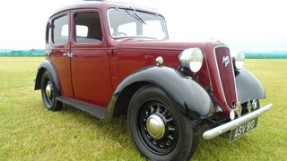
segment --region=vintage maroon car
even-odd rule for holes
[[[259,99],[265,98],[265,92],[259,81],[248,71],[243,66],[245,57],[243,53],[239,53],[235,57],[231,56],[229,48],[220,42],[173,42],[168,40],[168,33],[164,17],[157,10],[133,6],[128,4],[104,1],[90,1],[88,2],[80,2],[65,7],[57,11],[49,18],[46,28],[46,60],[40,64],[35,82],[35,90],[41,90],[42,100],[47,109],[53,111],[60,110],[63,103],[82,110],[102,119],[109,121],[114,117],[127,113],[128,126],[135,145],[144,156],[152,160],[189,160],[194,153],[201,137],[209,139],[230,131],[230,140],[233,141],[252,129],[256,127],[259,115],[271,109],[271,104],[259,108]]]

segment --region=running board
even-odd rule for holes
[[[81,101],[65,97],[57,97],[59,98],[55,98],[59,101],[63,103],[74,107],[80,110],[90,114],[93,116],[97,117],[101,119],[105,119],[104,118],[106,112],[106,108],[101,107],[91,104]]]

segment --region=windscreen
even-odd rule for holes
[[[138,11],[132,8],[127,8],[125,9],[111,9],[108,11],[109,27],[111,35],[114,38],[123,38],[130,37],[137,38],[156,39],[160,40],[165,39],[167,39],[168,36],[164,18],[156,14],[149,13]]]

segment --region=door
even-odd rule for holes
[[[70,13],[68,12],[64,12],[62,13],[57,15],[51,18],[51,25],[49,25],[51,33],[51,42],[48,43],[46,47],[46,52],[51,60],[51,61],[56,69],[58,79],[61,90],[61,95],[67,97],[73,97],[73,91],[71,77],[70,51],[70,40],[69,42],[70,36],[69,37],[70,27]]]
[[[75,99],[76,99],[90,103],[103,107],[107,107],[110,99],[112,95],[112,87],[110,75],[109,64],[109,57],[107,53],[107,46],[105,42],[103,37],[100,16],[98,10],[92,9],[94,10],[76,10],[71,12],[72,18],[72,30],[71,45],[71,49],[73,56],[71,59],[71,65],[72,79],[74,94]]]

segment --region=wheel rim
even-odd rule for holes
[[[140,114],[139,125],[139,134],[143,142],[148,149],[157,154],[161,154],[162,155],[170,153],[174,148],[176,145],[178,138],[177,129],[174,117],[168,109],[166,105],[162,103],[157,101],[153,101],[145,105]]]
[[[52,80],[47,80],[46,86],[44,92],[45,96],[47,100],[50,105],[53,103],[54,99],[53,85],[51,81]]]

